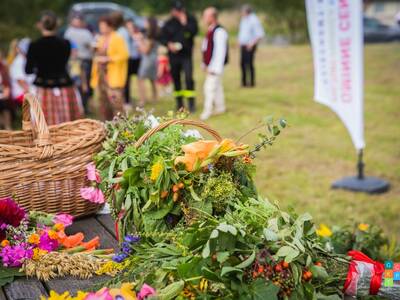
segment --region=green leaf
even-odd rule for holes
[[[235,267],[226,266],[221,269],[221,277],[222,277],[227,274],[231,272],[237,272],[241,273],[244,271],[240,269]]]
[[[113,178],[114,174],[114,170],[117,158],[114,158],[110,165],[108,172],[108,180],[111,180]]]
[[[329,276],[325,268],[320,266],[314,265],[313,264],[310,268],[310,270],[315,278],[326,279],[329,277]]]
[[[210,239],[213,239],[218,237],[219,231],[215,229],[211,232]]]
[[[249,266],[253,263],[254,260],[256,255],[254,250],[251,255],[248,258],[237,265],[236,264],[235,268],[243,269]]]
[[[192,184],[189,188],[190,193],[192,197],[195,201],[199,201],[199,202],[203,200],[197,195],[197,194],[194,190],[193,186]]]
[[[183,280],[179,280],[181,281],[174,282],[165,287],[164,288],[157,291],[157,299],[162,300],[169,300],[174,299],[180,294],[184,287],[184,282]]]
[[[216,257],[217,255],[217,260],[219,263],[223,263],[229,258],[230,254],[230,252],[225,251],[223,252],[217,252]]]
[[[202,273],[205,278],[212,281],[220,282],[221,280],[217,274],[206,267],[202,267]]]
[[[251,290],[252,300],[278,300],[278,296],[277,295],[279,291],[279,287],[274,285],[270,282],[266,282],[265,280],[258,279],[250,286]]]
[[[237,230],[234,226],[226,224],[227,223],[222,223],[218,225],[217,229],[220,231],[227,233],[229,232],[230,233],[233,235],[237,235]]]
[[[210,243],[208,240],[207,242],[203,249],[202,253],[202,257],[204,258],[208,258],[210,255]]]
[[[275,232],[268,228],[264,228],[263,233],[266,240],[267,241],[276,241],[278,240],[278,236]]]

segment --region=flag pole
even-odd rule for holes
[[[357,154],[358,158],[357,165],[357,175],[345,177],[333,183],[332,186],[333,189],[342,189],[351,191],[356,192],[363,192],[371,194],[383,193],[389,190],[390,186],[389,182],[379,178],[367,176],[365,176],[365,164],[363,160],[364,149],[359,149]]]

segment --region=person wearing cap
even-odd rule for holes
[[[206,77],[204,85],[204,109],[200,117],[202,120],[206,120],[213,114],[220,114],[225,112],[225,107],[224,92],[222,78],[224,67],[228,60],[228,33],[218,22],[218,10],[214,7],[207,7],[203,14],[203,20],[207,28],[207,32],[202,44],[203,64],[203,68],[206,73]]]
[[[249,5],[243,5],[241,9],[241,18],[239,27],[238,40],[240,47],[241,52],[241,56],[240,63],[241,61],[242,84],[243,87],[255,87],[255,77],[254,58],[257,46],[260,41],[265,35],[263,27],[260,21]]]
[[[76,62],[80,69],[80,74],[79,79],[77,86],[79,90],[81,95],[84,108],[86,113],[88,113],[88,101],[92,93],[89,84],[93,53],[92,50],[92,46],[94,42],[94,37],[90,31],[90,30],[86,28],[83,18],[80,14],[76,14],[71,17],[70,23],[66,31],[65,30],[64,38],[70,41],[74,48]]]
[[[24,94],[32,91],[32,85],[34,78],[32,75],[29,75],[25,73],[26,56],[30,42],[30,38],[23,38],[18,42],[17,47],[17,55],[13,61],[10,67],[11,89],[12,98],[19,104],[22,104],[23,100]]]
[[[182,2],[175,1],[171,10],[171,18],[167,20],[161,31],[160,40],[168,49],[169,58],[171,67],[171,74],[173,78],[177,110],[184,108],[184,98],[188,99],[188,107],[190,112],[195,112],[195,85],[193,77],[193,51],[194,39],[198,32],[198,26],[197,21],[194,16],[188,14]],[[185,79],[185,90],[182,86],[181,77],[181,73],[184,73]]]

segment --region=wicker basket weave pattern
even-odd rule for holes
[[[84,216],[95,212],[99,206],[82,199],[80,195],[80,188],[89,185],[86,176],[86,165],[91,162],[94,154],[101,148],[101,144],[105,137],[105,130],[103,124],[98,121],[86,119],[51,126],[47,126],[42,110],[38,101],[33,95],[27,94],[23,106],[23,131],[0,131],[0,198],[11,196],[27,210],[39,210],[54,213],[58,212],[69,213],[75,216]]]

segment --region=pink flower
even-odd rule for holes
[[[33,254],[33,250],[25,243],[20,243],[22,244],[11,246],[6,246],[1,250],[0,255],[2,262],[5,267],[20,267],[25,259],[29,259],[32,258]]]
[[[55,239],[50,238],[49,234],[47,232],[43,232],[40,237],[40,241],[38,247],[43,250],[50,251],[48,252],[54,251],[58,249],[59,245],[58,241]]]
[[[95,187],[85,187],[80,189],[80,194],[82,197],[83,198],[89,201],[95,203],[102,204],[106,201],[105,200],[104,196],[101,190]]]
[[[91,181],[95,181],[100,184],[101,180],[98,170],[97,171],[93,161],[86,166],[87,172],[87,178]]]
[[[109,293],[109,289],[107,288],[102,288],[102,289],[94,293],[90,293],[83,299],[88,300],[113,300],[113,298],[111,294]]]
[[[137,299],[140,300],[142,300],[148,297],[149,296],[156,295],[156,293],[155,289],[145,283],[142,287],[140,291],[137,295]]]
[[[60,223],[64,225],[64,227],[66,227],[72,225],[73,221],[73,216],[72,216],[68,214],[60,213],[56,215],[55,215],[53,219],[53,223],[58,224],[56,223]]]

